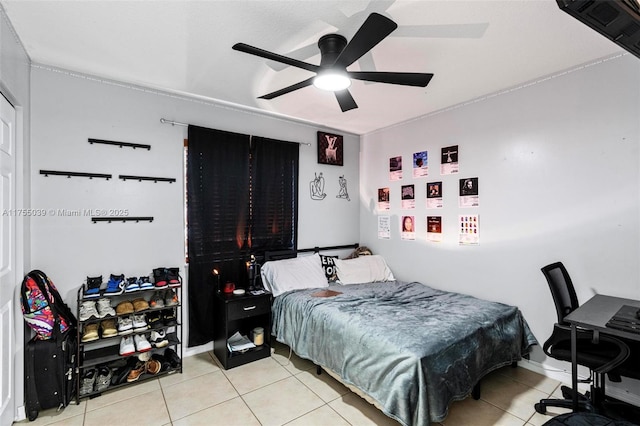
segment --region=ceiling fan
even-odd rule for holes
[[[260,96],[261,99],[271,99],[311,85],[315,86],[321,89],[333,91],[343,112],[349,111],[358,107],[348,89],[351,83],[351,79],[399,85],[426,87],[433,75],[428,73],[361,71],[347,71],[346,68],[351,65],[375,46],[397,28],[397,24],[388,18],[377,13],[371,13],[349,42],[342,36],[338,34],[328,34],[321,37],[318,43],[321,55],[320,65],[316,65],[274,53],[242,43],[238,43],[233,46],[234,50],[244,52],[316,73],[316,75],[308,79],[276,91]]]

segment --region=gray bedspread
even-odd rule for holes
[[[405,425],[426,425],[443,420],[447,415],[449,403],[467,397],[477,382],[487,373],[518,360],[537,342],[518,308],[461,294],[437,290],[419,283],[388,282],[329,287],[343,294],[331,297],[311,297],[318,289],[287,292],[275,298],[273,306],[273,334],[278,341],[290,346],[296,354],[340,375],[345,383],[355,386],[379,403],[385,414]]]

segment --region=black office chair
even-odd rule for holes
[[[585,330],[577,329],[577,364],[589,368],[589,378],[578,381],[590,384],[590,391],[587,395],[578,394],[579,409],[583,411],[595,411],[604,398],[604,376],[606,373],[612,382],[621,382],[620,375],[615,373],[615,369],[621,365],[629,357],[629,347],[619,339],[608,336],[601,335],[596,340],[593,332]],[[549,285],[556,308],[558,320],[550,337],[543,345],[543,349],[546,355],[559,360],[571,362],[571,325],[563,319],[576,309],[579,305],[572,281],[564,265],[560,261],[541,268],[543,273]],[[548,406],[567,408],[573,408],[573,389],[562,385],[562,392],[564,399],[543,399],[535,405],[535,410],[544,415]]]

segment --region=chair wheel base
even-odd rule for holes
[[[541,403],[536,403],[534,406],[536,412],[540,413],[541,414],[546,414],[546,405]]]

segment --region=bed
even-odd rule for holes
[[[311,255],[264,263],[261,273],[263,283],[274,295],[272,310],[272,334],[276,340],[289,346],[299,357],[311,360],[376,406],[388,416],[405,425],[427,425],[431,422],[440,422],[446,417],[450,402],[468,397],[486,373],[521,360],[537,342],[518,308],[461,294],[439,290],[418,282],[404,282],[396,280],[381,256],[364,256],[344,261],[315,253]]]

